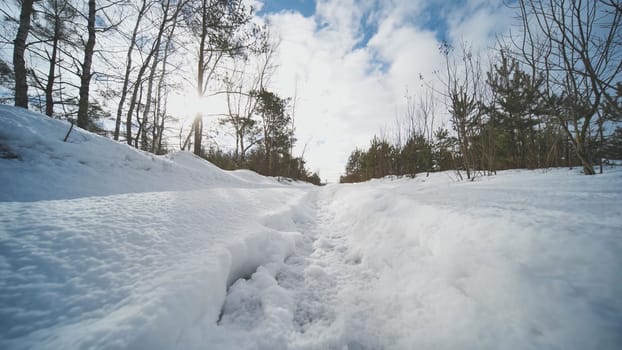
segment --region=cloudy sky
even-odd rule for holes
[[[505,7],[501,0],[254,0],[259,8],[258,15],[270,21],[273,35],[281,39],[277,60],[279,67],[269,87],[283,97],[292,97],[297,90],[295,120],[298,143],[294,153],[299,156],[303,151],[310,170],[319,170],[322,179],[335,183],[343,172],[349,154],[356,147],[366,147],[374,134],[392,135],[396,118],[404,114],[405,94],[420,96],[423,90],[420,75],[433,85],[438,79],[433,72],[442,68],[442,59],[438,47],[443,40],[455,45],[464,40],[475,48],[493,47],[497,35],[506,31],[512,21],[513,11]]]

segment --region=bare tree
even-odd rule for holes
[[[52,37],[51,36],[52,45],[51,52],[48,57],[49,61],[49,68],[46,86],[45,85],[46,107],[46,115],[53,116],[54,110],[54,100],[53,95],[54,89],[54,85],[56,74],[55,70],[58,63],[59,49],[60,42],[63,34],[63,23],[66,19],[63,15],[69,7],[66,1],[53,1],[50,3],[51,7],[51,19],[53,24]]]
[[[185,2],[178,1],[167,0],[161,4],[162,8],[162,13],[154,41],[136,76],[132,93],[129,102],[129,106],[126,118],[126,140],[128,144],[132,145],[132,118],[134,113],[137,109],[137,105],[143,99],[138,97],[141,91],[144,77],[150,67],[152,67],[152,61],[157,62],[163,37],[167,29],[172,22],[176,23],[176,20],[184,6]],[[138,145],[138,139],[142,130],[142,119],[138,119],[139,127],[138,134],[135,141]],[[174,10],[171,14],[172,6],[175,6]]]
[[[426,149],[423,155],[426,169],[426,176],[428,176],[433,166],[432,151],[431,147],[433,144],[434,124],[436,116],[436,108],[433,88],[425,91],[424,95],[419,97],[418,120],[420,133],[423,137],[425,141],[426,146],[431,149]]]
[[[116,114],[115,127],[113,136],[114,140],[118,140],[119,138],[121,122],[121,118],[129,89],[130,81],[130,76],[132,69],[132,59],[141,22],[146,12],[152,4],[152,1],[146,0],[142,0],[139,8],[137,9],[136,20],[131,36],[129,45],[126,56],[125,71],[123,79],[123,83],[121,88],[119,101]]]
[[[471,179],[478,164],[477,157],[471,143],[471,139],[475,135],[473,127],[481,123],[482,112],[480,105],[483,81],[479,57],[473,55],[469,47],[464,42],[457,58],[452,57],[452,49],[447,43],[440,47],[446,61],[446,75],[445,88],[447,89],[446,96],[453,126],[457,134],[462,161],[462,165],[467,174],[467,178]]]
[[[259,135],[260,131],[258,121],[253,118],[259,104],[260,92],[265,89],[276,67],[272,62],[279,43],[273,43],[265,46],[266,50],[255,56],[250,60],[256,65],[255,69],[249,72],[249,60],[245,57],[236,61],[234,69],[224,78],[228,113],[221,120],[221,124],[229,124],[233,129],[236,142],[235,158],[237,162],[244,162],[247,151],[260,141]]]
[[[177,23],[177,19],[174,24],[170,29],[167,35],[162,61],[162,65],[156,91],[155,102],[156,107],[154,113],[152,137],[152,147],[151,152],[158,154],[162,152],[163,142],[163,135],[165,127],[165,122],[169,118],[167,114],[167,102],[169,85],[167,83],[167,78],[169,62],[169,57],[173,51],[173,39]]]
[[[32,79],[31,86],[43,91],[45,98],[45,114],[51,117],[54,115],[54,106],[58,104],[63,105],[69,101],[63,94],[63,87],[60,83],[61,71],[69,71],[73,73],[72,60],[66,65],[64,57],[74,57],[77,49],[77,35],[72,33],[69,29],[77,25],[76,20],[78,12],[68,0],[47,0],[35,3],[36,7],[32,10],[37,14],[33,20],[31,34],[35,39],[28,44],[28,50],[31,56],[31,66],[27,71]]]
[[[619,2],[611,0],[590,1],[574,0],[519,0],[518,5],[520,9],[522,22],[522,37],[514,40],[515,45],[523,59],[531,65],[543,71],[545,75],[548,95],[551,105],[550,114],[557,119],[573,145],[576,155],[583,167],[585,174],[590,175],[594,174],[591,131],[594,122],[598,123],[599,111],[604,105],[620,113],[619,107],[615,99],[615,85],[619,82],[622,71],[621,11]],[[544,48],[547,54],[541,54]]]
[[[252,10],[246,6],[244,1],[238,0],[223,1],[219,0],[196,0],[190,2],[189,10],[192,15],[187,17],[187,22],[198,45],[197,50],[196,75],[196,90],[199,97],[205,96],[208,87],[223,57],[228,56],[232,57],[244,55],[246,50],[253,44],[253,39],[259,36],[260,32],[258,28],[249,25],[252,17]],[[201,112],[196,114],[190,134],[194,133],[194,153],[200,156],[202,149],[203,121]],[[183,146],[185,148],[189,140],[189,136]]]

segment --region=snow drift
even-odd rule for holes
[[[0,105],[0,153],[4,155],[0,164],[0,178],[4,188],[0,195],[0,201],[27,201],[76,198],[90,196],[161,191],[179,191],[218,187],[258,187],[275,184],[276,180],[259,176],[249,175],[247,171],[231,172],[224,171],[190,153],[180,152],[161,157],[150,154],[74,127],[66,142],[62,142],[70,128],[69,122],[57,120],[13,107]]]

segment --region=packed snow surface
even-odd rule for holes
[[[246,171],[226,172],[185,152],[160,158],[75,128],[63,143],[70,124],[7,106],[0,106],[0,349],[621,349],[622,341],[622,170],[606,169],[605,174],[587,177],[569,169],[507,171],[470,182],[457,182],[452,172],[418,176],[414,179],[382,179],[360,184],[317,187],[296,183],[284,183]]]

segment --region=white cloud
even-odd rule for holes
[[[463,40],[474,46],[474,49],[485,49],[490,46],[494,45],[497,35],[507,32],[509,24],[513,21],[513,10],[506,6],[501,1],[487,0],[468,0],[467,9],[463,12],[454,12],[448,17],[449,27],[449,35],[454,45],[458,45]]]
[[[296,152],[301,153],[307,142],[305,156],[311,169],[319,169],[323,178],[336,182],[342,172],[348,156],[355,147],[365,147],[373,135],[393,125],[397,113],[402,113],[406,88],[413,94],[422,94],[420,74],[433,81],[433,71],[442,67],[442,57],[439,53],[437,34],[416,23],[426,15],[423,1],[395,0],[378,1],[370,0],[318,0],[315,17],[305,17],[295,12],[283,12],[270,15],[273,30],[281,39],[278,61],[279,69],[272,81],[272,88],[282,96],[293,96],[297,87],[296,123],[298,142]],[[500,3],[488,0],[470,0],[466,6],[444,14],[448,23],[448,35],[454,43],[463,38],[480,47],[494,45],[495,34],[505,29],[507,12],[500,10]],[[360,44],[365,35],[365,23],[373,25],[374,31],[365,46]]]

